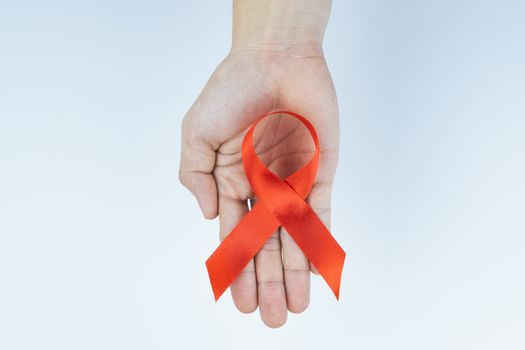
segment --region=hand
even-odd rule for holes
[[[337,164],[339,141],[338,109],[334,88],[320,45],[312,43],[280,50],[270,50],[263,48],[233,49],[226,59],[220,64],[183,120],[180,180],[195,196],[205,217],[211,219],[219,216],[221,242],[249,210],[248,201],[257,201],[242,168],[241,143],[247,129],[257,118],[268,112],[276,110],[290,110],[305,116],[315,127],[319,137],[321,152],[320,163],[316,181],[308,197],[307,201],[328,228],[330,224],[330,203],[332,183]],[[297,313],[304,311],[309,304],[310,282],[310,270],[315,271],[297,245],[284,229],[280,228],[269,239],[255,257],[233,283],[230,288],[235,305],[241,312],[250,313],[259,307],[262,320],[270,327],[278,327],[286,323],[287,311]],[[269,168],[281,177],[286,177],[306,163],[313,153],[311,137],[297,120],[287,117],[276,116],[267,118],[257,128],[254,141],[257,153]]]

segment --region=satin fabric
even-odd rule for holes
[[[219,298],[262,247],[266,241],[280,226],[284,227],[313,265],[319,272],[338,299],[342,271],[346,254],[305,200],[314,183],[319,163],[320,149],[318,138],[315,129],[307,119],[296,113],[288,111],[275,111],[260,117],[250,128],[244,138],[242,145],[242,159],[245,172],[251,186],[258,198],[258,202],[239,223],[206,261],[207,268],[215,299]],[[281,179],[264,165],[255,152],[253,141],[253,133],[258,122],[267,117],[275,114],[285,114],[297,118],[306,126],[311,135],[315,145],[315,153],[307,164],[285,179]]]

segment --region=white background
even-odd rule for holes
[[[325,51],[339,96],[342,132],[341,158],[334,191],[332,232],[349,254],[343,277],[341,300],[337,303],[320,277],[313,280],[311,307],[302,315],[291,315],[285,327],[274,331],[263,326],[257,313],[244,316],[235,310],[228,294],[215,304],[203,262],[218,244],[218,223],[204,221],[192,196],[178,184],[179,122],[220,60],[227,54],[230,45],[231,9],[230,1],[0,1],[0,350],[83,349],[329,349],[525,349],[524,214],[525,198],[525,67],[524,1],[335,1],[325,40]]]

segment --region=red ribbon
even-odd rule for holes
[[[207,260],[206,264],[216,301],[220,297],[262,247],[266,241],[278,227],[283,226],[331,288],[337,299],[339,298],[340,280],[345,257],[345,253],[305,200],[313,185],[317,171],[320,153],[318,138],[314,128],[303,116],[289,111],[275,111],[262,116],[251,126],[244,138],[242,145],[242,159],[246,175],[258,199],[257,203],[240,222]],[[285,179],[281,179],[267,168],[255,153],[253,142],[253,132],[258,122],[267,116],[275,114],[287,114],[300,120],[309,130],[315,145],[315,152],[312,158],[307,164]]]

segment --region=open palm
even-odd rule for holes
[[[308,202],[327,227],[329,227],[331,186],[337,163],[338,147],[338,113],[336,97],[330,75],[322,55],[287,57],[283,55],[248,50],[233,52],[220,64],[183,120],[180,180],[196,197],[205,217],[211,219],[219,215],[221,241],[236,226],[257,199],[252,190],[244,173],[241,156],[241,143],[247,129],[259,116],[275,110],[289,110],[304,115],[314,126],[318,133],[321,149],[320,165],[315,183],[307,199]],[[280,228],[268,240],[263,247],[230,287],[235,305],[242,312],[253,312],[259,306],[262,319],[269,327],[279,327],[286,322],[287,310],[298,313],[305,310],[309,304],[310,270],[315,271],[297,245],[284,229]],[[279,176],[286,177],[306,163],[314,151],[310,136],[299,122],[292,118],[275,116],[264,120],[257,128],[254,139],[256,151],[265,164]]]

